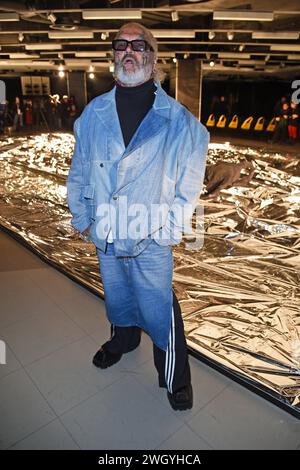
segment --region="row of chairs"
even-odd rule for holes
[[[241,124],[239,129],[248,130],[253,129],[256,131],[262,131],[264,130],[270,132],[274,132],[276,125],[276,119],[274,116],[266,126],[266,120],[263,116],[258,118],[253,127],[254,120],[254,116],[248,116]],[[209,127],[225,128],[227,123],[227,119],[225,115],[221,115],[217,121],[214,115],[215,114],[211,114],[206,122],[206,126]],[[235,114],[227,126],[228,128],[237,129],[239,126],[239,117]]]

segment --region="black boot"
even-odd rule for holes
[[[97,367],[102,368],[100,369],[105,369],[113,365],[121,360],[122,354],[114,354],[110,352],[105,350],[104,350],[102,346],[101,349],[97,352],[93,358],[93,364]]]
[[[167,394],[169,401],[171,405],[174,410],[184,410],[191,409],[193,405],[193,392],[191,384],[190,384],[186,386],[185,386],[173,393],[168,392]]]

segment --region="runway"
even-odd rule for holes
[[[183,243],[174,249],[174,287],[181,305],[189,347],[197,354],[249,384],[297,416],[300,410],[300,309],[299,305],[300,227],[300,160],[293,156],[251,147],[211,143],[207,163],[215,163],[219,161],[238,162],[246,156],[255,163],[255,175],[246,188],[235,186],[222,192],[217,199],[203,200],[205,217],[204,221],[205,235],[203,248],[198,251],[187,250]],[[69,225],[71,217],[66,204],[66,178],[72,155],[74,140],[71,134],[42,134],[0,141],[0,170],[0,222],[2,227],[23,242],[51,264],[101,296],[103,291],[93,244],[84,243]]]

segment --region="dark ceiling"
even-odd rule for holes
[[[125,17],[130,13],[141,17],[133,21],[140,22],[152,30],[159,42],[159,60],[166,71],[171,66],[173,59],[202,59],[205,74],[238,74],[267,75],[281,77],[290,77],[300,74],[300,0],[254,0],[250,1],[236,0],[187,1],[169,0],[150,1],[134,0],[107,0],[89,1],[85,0],[35,1],[9,1],[1,0],[0,5],[0,73],[48,70],[56,70],[60,64],[67,70],[88,70],[92,66],[96,70],[108,70],[111,59],[111,39],[123,23],[131,20]],[[84,19],[85,16],[95,10],[98,17],[104,13],[115,14],[119,13],[119,19]]]

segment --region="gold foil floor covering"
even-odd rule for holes
[[[252,179],[245,187],[234,186],[221,192],[216,199],[203,199],[205,236],[203,249],[196,251],[187,250],[183,242],[174,249],[174,288],[181,304],[188,344],[193,353],[217,366],[219,370],[232,375],[300,418],[300,269],[300,159],[294,154],[269,153],[262,149],[233,146],[229,144],[210,144],[207,163],[213,164],[220,161],[237,163],[246,157],[252,160],[256,170]],[[72,134],[57,133],[5,139],[0,142],[0,225],[40,255],[45,260],[102,297],[103,291],[94,246],[84,242],[70,226],[71,217],[66,204],[66,179],[72,156],[74,141]]]

